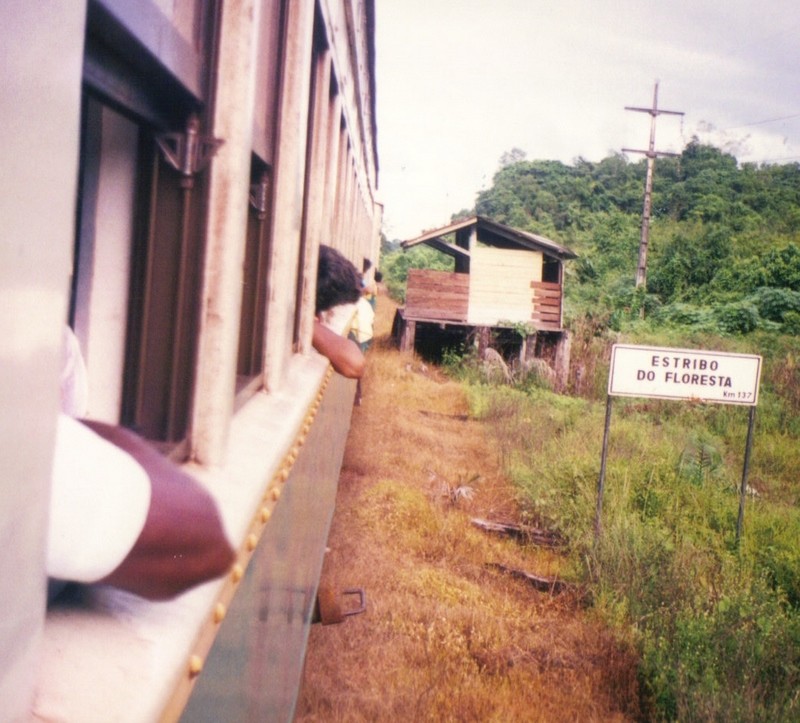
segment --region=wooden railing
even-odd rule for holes
[[[561,325],[562,286],[558,283],[548,282],[530,282],[533,293],[532,299],[533,307],[531,319],[537,330],[548,331],[561,331]]]

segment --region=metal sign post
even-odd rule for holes
[[[598,481],[596,511],[595,524],[595,538],[599,539],[601,532],[602,501],[604,490],[606,466],[608,443],[612,406],[612,396],[608,395],[607,400],[603,441],[600,472]]]
[[[609,375],[608,394],[595,523],[595,537],[599,538],[601,531],[601,516],[611,412],[611,397],[616,396],[643,397],[749,406],[750,412],[736,532],[736,541],[738,545],[742,528],[756,407],[758,399],[762,356],[698,350],[650,347],[618,344],[613,346]]]
[[[738,546],[743,525],[745,501],[747,492],[747,482],[752,443],[755,415],[755,406],[751,406],[749,413],[749,420],[741,485],[740,493],[739,508],[736,531],[736,545]]]

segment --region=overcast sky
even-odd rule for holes
[[[578,156],[594,162],[624,148],[647,149],[650,132],[650,114],[624,110],[625,106],[652,107],[655,81],[659,81],[658,108],[685,112],[685,116],[659,115],[656,124],[656,150],[680,152],[693,136],[733,153],[739,161],[786,163],[800,160],[800,5],[797,0],[453,0],[376,0],[377,104],[380,196],[385,205],[383,228],[390,240],[412,238],[424,230],[447,224],[452,213],[473,206],[477,192],[490,186],[501,155],[515,147],[526,152],[528,160],[549,159],[571,164]],[[628,154],[630,161],[642,160],[642,155]]]

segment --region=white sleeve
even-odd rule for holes
[[[86,415],[88,407],[88,378],[85,363],[81,353],[80,346],[77,338],[69,326],[65,324],[63,332],[62,367],[60,380],[61,392],[61,410],[72,417],[81,417]]]
[[[151,493],[150,480],[144,469],[127,453],[98,435],[86,426],[64,414],[59,414],[53,469],[47,552],[47,572],[49,577],[79,582],[93,582],[101,579],[116,569],[129,553],[143,529],[149,508]]]

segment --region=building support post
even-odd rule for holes
[[[571,351],[571,336],[569,330],[563,330],[556,344],[554,367],[555,365],[556,387],[557,391],[562,392],[566,390],[568,385]]]
[[[404,320],[404,322],[401,334],[400,350],[403,352],[414,350],[415,340],[416,322],[413,320]]]
[[[520,353],[520,361],[525,369],[530,366],[530,362],[536,357],[536,350],[537,332],[523,336]]]
[[[484,327],[478,327],[477,332],[477,341],[479,358],[483,358],[484,351],[490,346],[490,331],[489,327],[482,326]]]

